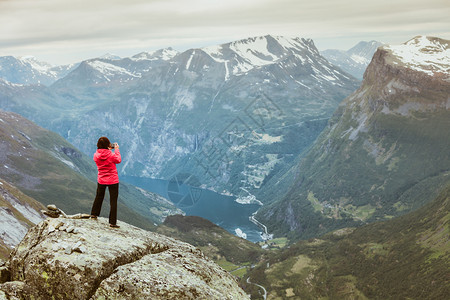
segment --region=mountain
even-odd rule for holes
[[[391,218],[419,208],[435,197],[448,181],[450,170],[450,98],[450,41],[437,38],[418,36],[402,45],[379,47],[365,73],[364,80],[360,88],[343,101],[325,129],[297,167],[295,180],[289,191],[283,199],[261,209],[256,218],[267,225],[270,231],[295,238],[308,238],[342,227],[360,225],[369,222]]]
[[[269,299],[281,298],[326,299],[446,299],[450,293],[450,283],[448,272],[450,265],[449,225],[450,215],[450,185],[447,185],[439,195],[428,204],[416,211],[392,220],[374,223],[358,228],[344,228],[320,237],[298,242],[279,252],[272,252],[246,276],[241,281],[241,285],[252,295],[252,299],[261,299],[261,289],[255,283],[266,288]]]
[[[41,203],[23,194],[16,188],[0,178],[0,259],[8,258],[10,251],[23,239],[29,228],[42,221],[45,217],[40,211],[45,208]]]
[[[0,59],[0,78],[15,84],[33,85],[40,84],[48,86],[60,78],[65,76],[77,66],[77,64],[64,65],[60,66],[53,66],[45,62],[38,61],[36,58],[28,56],[26,57],[2,56]]]
[[[32,228],[11,255],[8,266],[10,277],[5,283],[0,284],[0,299],[160,299],[250,299],[237,283],[235,278],[203,255],[200,250],[188,244],[154,233],[140,229],[123,222],[119,222],[121,228],[111,229],[106,218],[92,219],[48,218]]]
[[[103,55],[98,58],[104,59],[115,60],[120,60],[121,58],[122,57],[109,53],[107,53]]]
[[[375,41],[365,42],[367,41],[362,41],[350,49],[345,51],[341,50],[334,49],[330,49],[322,51],[321,54],[329,61],[355,77],[362,80],[365,71],[378,47],[382,46],[383,43]]]
[[[166,61],[170,60],[174,57],[179,54],[179,52],[170,47],[150,52],[142,52],[133,56],[132,59],[135,60],[161,60],[161,59]]]
[[[256,263],[260,258],[263,252],[260,246],[230,233],[224,229],[205,219],[195,216],[172,215],[167,217],[162,224],[157,227],[156,232],[188,243],[198,248],[207,256],[233,275],[240,276],[244,274],[249,266]]]
[[[99,134],[105,135],[120,143],[124,154],[124,163],[119,170],[122,175],[140,176],[169,179],[181,173],[187,173],[196,177],[201,186],[223,193],[246,197],[255,196],[263,201],[271,201],[272,197],[266,197],[264,186],[278,187],[290,185],[291,177],[279,177],[316,138],[339,103],[359,86],[359,81],[337,68],[322,57],[311,39],[262,36],[199,49],[191,49],[181,53],[168,49],[138,55],[120,60],[94,59],[82,62],[76,69],[47,88],[28,94],[18,88],[14,91],[0,92],[0,106],[22,114],[41,125],[58,133],[86,153],[93,153]],[[45,109],[38,109],[41,102]],[[35,110],[27,108],[35,105]]]
[[[89,213],[95,196],[97,170],[93,160],[85,155],[58,135],[42,128],[17,114],[8,112],[0,111],[0,177],[3,182],[13,185],[21,192],[45,205],[55,204],[68,214]],[[153,223],[160,223],[168,214],[181,213],[168,200],[154,194],[121,182],[119,195],[118,218],[129,222],[137,226],[150,229],[154,227]],[[109,211],[109,202],[106,198],[103,206],[102,215],[107,215]],[[32,201],[19,197],[15,196],[26,203]]]
[[[64,77],[54,83],[50,90],[58,93],[57,97],[63,96],[63,99],[58,99],[58,101],[64,103],[64,97],[69,96],[84,101],[99,101],[106,100],[107,96],[115,98],[117,94],[133,87],[146,73],[153,72],[154,69],[163,65],[170,64],[171,59],[179,53],[171,48],[167,48],[151,52],[144,52],[137,54],[130,58],[117,59],[105,56],[100,58],[95,58],[81,62],[78,67]],[[78,105],[79,101],[70,104]]]

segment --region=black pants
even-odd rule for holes
[[[91,215],[98,216],[100,215],[102,205],[104,198],[106,189],[108,186],[110,198],[110,206],[109,223],[116,226],[117,218],[117,203],[119,188],[119,183],[110,185],[103,185],[98,183],[97,188],[96,196],[91,211]]]

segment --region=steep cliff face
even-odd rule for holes
[[[238,285],[234,277],[206,258],[201,251],[190,245],[158,234],[145,231],[122,222],[119,229],[109,228],[107,219],[101,218],[96,220],[82,219],[54,218],[45,220],[31,229],[12,254],[8,265],[12,280],[0,285],[0,290],[9,297],[15,296],[19,299],[182,299],[245,299],[249,298]]]
[[[402,45],[382,47],[378,49],[365,73],[362,86],[344,101],[307,155],[301,162],[297,170],[297,179],[284,200],[261,211],[259,217],[268,222],[275,231],[286,233],[290,231],[293,236],[307,237],[346,225],[353,225],[393,217],[418,208],[435,196],[448,180],[450,169],[450,81],[450,41],[428,37],[417,37]]]

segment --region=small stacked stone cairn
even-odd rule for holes
[[[42,213],[47,216],[51,218],[56,218],[63,217],[61,218],[80,219],[86,219],[90,218],[90,215],[88,214],[83,214],[81,213],[73,215],[67,215],[61,210],[56,207],[57,206],[53,204],[49,204],[48,206],[47,204],[47,210],[41,210]]]

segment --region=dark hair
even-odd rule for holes
[[[100,149],[107,149],[109,148],[111,144],[108,138],[106,137],[100,137],[97,143],[97,148]]]

